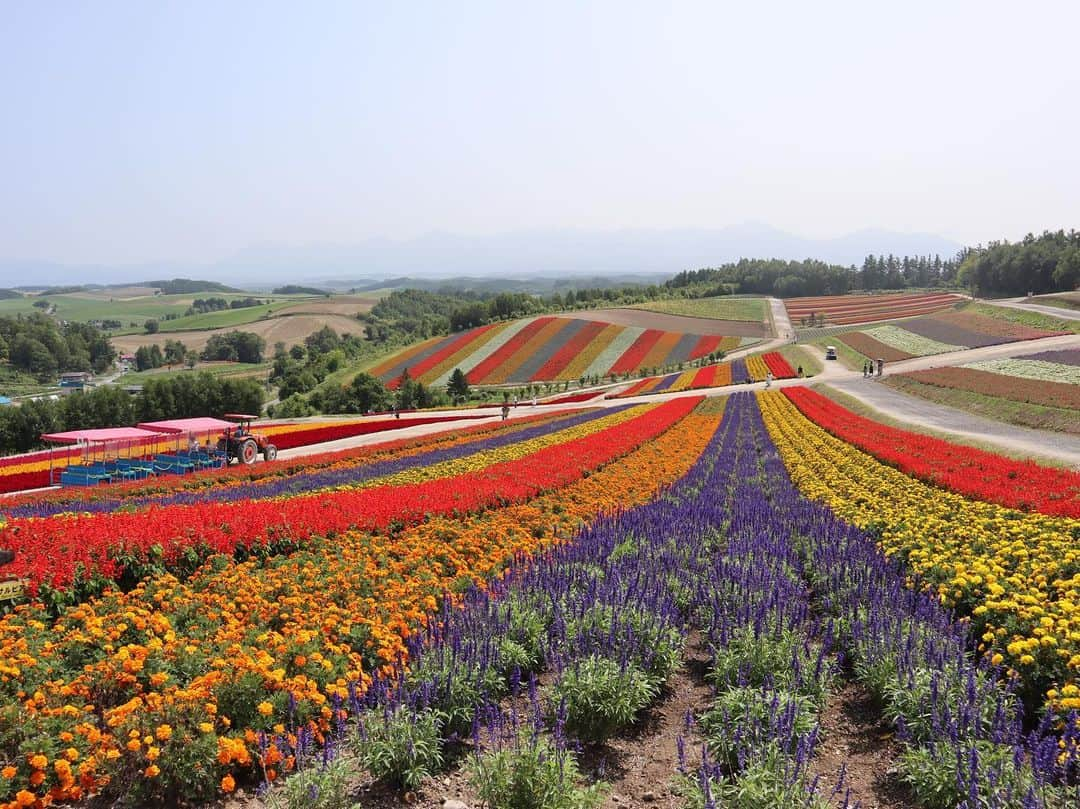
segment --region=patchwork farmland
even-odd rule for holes
[[[692,318],[641,311],[615,309],[588,313],[604,319],[548,316],[491,324],[453,335],[434,338],[404,350],[373,367],[369,372],[394,388],[404,372],[426,384],[445,385],[455,367],[463,370],[470,384],[479,385],[575,380],[581,377],[635,374],[644,369],[662,369],[697,360],[719,351],[728,352],[755,338],[723,334],[730,322]],[[702,326],[697,332],[675,331],[663,328],[672,324]],[[740,324],[733,329],[762,333],[760,324]]]

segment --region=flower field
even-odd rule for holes
[[[1064,808],[1080,798],[1080,665],[1080,552],[1062,477],[1036,480],[1044,513],[996,504],[1011,467],[862,424],[802,387],[788,390],[551,413],[259,467],[14,499],[0,541],[39,563],[23,569],[43,595],[0,616],[0,809],[71,803],[122,807],[213,804],[232,791],[262,782],[266,805],[342,807],[359,771],[405,800],[427,806],[452,783],[442,777],[459,766],[476,805],[516,808],[539,793],[562,809],[600,805],[607,781],[625,776],[592,764],[617,739],[650,754],[658,707],[699,675],[708,693],[676,717],[680,736],[662,787],[691,807],[830,807],[843,805],[851,785],[844,772],[822,778],[819,759],[849,744],[825,716],[844,714],[843,695],[856,685],[870,696],[864,707],[895,728],[889,771],[904,784],[906,807]],[[983,486],[982,500],[954,492],[972,480]],[[765,359],[740,375],[784,370]],[[688,385],[710,365],[669,384]],[[683,665],[693,648],[698,674]]]
[[[800,491],[826,504],[844,521],[879,532],[882,550],[897,558],[947,605],[971,617],[973,633],[986,656],[1017,671],[1021,692],[1032,707],[1080,711],[1080,555],[1076,520],[1017,511],[992,503],[972,500],[920,481],[878,461],[827,432],[803,415],[786,392],[764,393],[759,397],[767,426]]]
[[[609,398],[627,398],[648,394],[712,388],[742,383],[746,381],[757,382],[765,381],[770,371],[775,379],[796,378],[796,372],[780,352],[766,352],[730,362],[725,362],[662,376],[645,377]]]
[[[205,800],[269,759],[257,736],[298,722],[319,736],[329,732],[337,703],[369,686],[373,674],[393,666],[404,652],[403,638],[422,625],[445,590],[489,577],[517,555],[549,545],[598,513],[642,503],[666,482],[673,482],[692,464],[717,426],[716,408],[691,414],[700,400],[688,399],[607,416],[610,426],[579,436],[571,430],[560,443],[510,461],[490,460],[485,470],[456,475],[452,489],[469,497],[424,498],[425,520],[409,517],[408,498],[417,496],[417,484],[372,489],[397,519],[394,527],[372,518],[327,540],[311,534],[302,550],[288,555],[216,556],[183,580],[161,570],[128,591],[108,589],[98,598],[63,608],[54,623],[39,604],[23,607],[0,621],[0,687],[5,707],[0,710],[0,760],[8,761],[0,787],[19,806],[18,790],[62,800],[110,789],[128,801],[151,800],[182,788],[188,798]],[[312,533],[311,523],[291,522],[295,535]],[[150,511],[142,520],[145,529],[156,515]],[[270,754],[270,767],[287,764]],[[19,711],[18,730],[7,723]]]
[[[784,303],[789,317],[795,326],[812,314],[820,318],[823,314],[827,324],[840,325],[871,322],[922,315],[951,308],[965,299],[961,296],[950,293],[897,293],[899,294],[823,296],[785,299]]]
[[[1001,359],[985,360],[954,367],[929,369],[912,372],[903,375],[921,383],[938,387],[965,391],[1014,401],[1070,410],[1080,411],[1080,350],[1058,350]]]
[[[866,357],[883,359],[890,362],[960,350],[1054,336],[1060,333],[1030,327],[1004,319],[1000,319],[983,314],[961,310],[940,312],[910,319],[897,324],[888,324],[840,333],[835,338]]]
[[[676,402],[640,413],[636,410],[588,414],[566,430],[553,432],[541,426],[542,435],[436,463],[415,459],[394,473],[370,480],[315,477],[313,488],[290,491],[274,480],[255,493],[257,499],[212,491],[178,503],[149,504],[141,508],[85,513],[63,513],[39,519],[10,520],[0,532],[0,540],[19,552],[9,571],[29,581],[31,593],[44,586],[46,597],[59,602],[66,590],[97,592],[109,581],[139,574],[144,567],[189,567],[210,553],[250,553],[266,547],[302,545],[311,536],[330,536],[351,528],[374,530],[395,523],[416,523],[431,514],[470,510],[529,497],[586,468],[622,454],[628,441],[641,441],[639,430],[650,430],[688,405]]]
[[[471,384],[490,385],[494,384],[576,380],[583,376],[635,373],[643,368],[662,368],[698,359],[718,350],[729,351],[741,345],[740,337],[693,334],[565,317],[546,316],[490,325],[446,337],[433,338],[396,354],[371,369],[371,373],[392,387],[397,385],[404,371],[425,384],[445,385],[454,369],[460,367]]]
[[[972,498],[996,503],[1017,509],[1070,518],[1080,518],[1080,473],[1069,470],[1041,466],[1030,461],[1020,461],[913,432],[891,427],[858,415],[812,389],[798,387],[786,389],[784,393],[806,417],[829,432],[899,470],[943,488]]]

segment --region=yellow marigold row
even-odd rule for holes
[[[761,355],[753,355],[746,358],[746,365],[748,373],[752,381],[757,382],[764,381],[767,377],[769,370]]]
[[[78,799],[114,780],[149,806],[175,788],[190,799],[208,800],[207,785],[228,790],[235,786],[234,774],[249,773],[260,757],[257,732],[282,733],[290,708],[319,734],[330,728],[335,697],[344,696],[350,683],[365,687],[372,667],[388,667],[405,653],[404,639],[429,617],[440,593],[493,576],[512,558],[550,546],[599,513],[646,502],[660,487],[680,478],[700,455],[719,423],[722,404],[711,399],[660,437],[576,483],[523,504],[458,518],[438,517],[399,533],[348,533],[289,556],[242,562],[215,556],[184,583],[167,574],[145,581],[128,593],[113,592],[68,610],[54,624],[30,605],[0,621],[0,660],[10,667],[0,679],[0,707],[18,711],[22,755],[0,773],[0,809],[17,805],[12,796],[54,793],[58,799]],[[291,763],[272,748],[260,759],[271,771],[288,769]],[[73,779],[62,778],[57,759],[77,761]]]
[[[903,474],[829,434],[802,415],[781,392],[761,392],[759,398],[766,425],[796,485],[805,495],[826,502],[839,516],[860,527],[880,532],[880,545],[886,554],[902,559],[926,586],[935,588],[942,602],[971,617],[980,648],[997,663],[1005,663],[1019,674],[1027,692],[1045,695],[1049,707],[1062,710],[1080,709],[1080,522],[1023,512],[949,493]]]

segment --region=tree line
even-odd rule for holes
[[[852,291],[895,290],[952,286],[956,284],[958,266],[964,254],[956,257],[875,255],[867,256],[860,267],[846,266],[810,259],[795,261],[776,259],[742,259],[715,267],[681,272],[663,284],[666,289],[688,297],[708,297],[731,294],[755,294],[782,297],[794,297],[845,294]]]
[[[973,287],[978,295],[1024,295],[1030,292],[1040,294],[1073,290],[1080,287],[1080,231],[1072,230],[1044,231],[1040,236],[1029,234],[1018,243],[992,242],[987,246],[975,248],[967,252],[959,268],[959,278],[961,285]]]

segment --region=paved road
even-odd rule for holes
[[[993,300],[986,300],[985,303],[1012,308],[1025,311],[1030,311],[1065,320],[1080,320],[1080,311],[1037,303],[1038,299],[1032,299],[1036,302],[1031,302],[1025,297],[1011,299]]]
[[[1080,438],[1010,425],[1003,422],[983,418],[960,410],[907,395],[879,382],[858,379],[829,382],[833,387],[856,398],[889,417],[949,433],[996,444],[1014,451],[1061,459],[1075,467],[1080,467]]]

